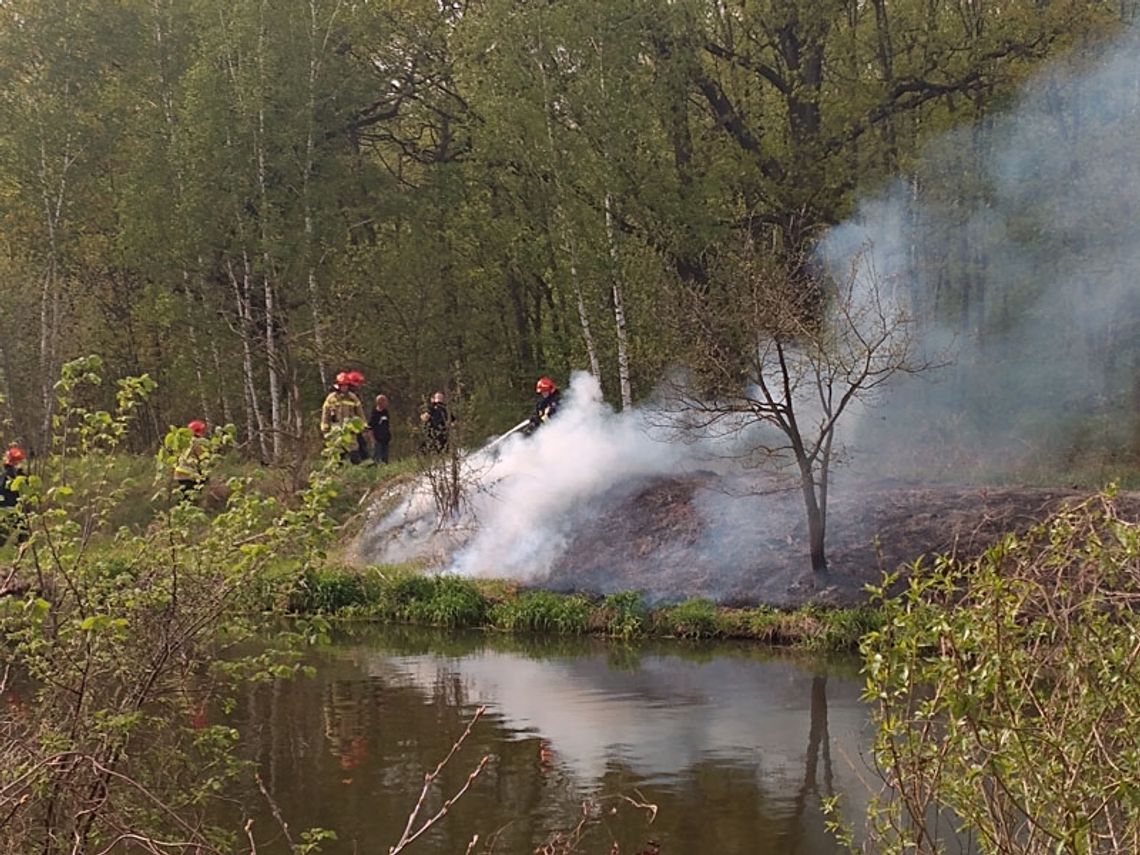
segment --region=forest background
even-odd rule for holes
[[[337,370],[362,369],[368,394],[388,393],[399,438],[410,436],[425,396],[446,388],[475,430],[502,431],[526,413],[536,376],[586,368],[600,377],[608,400],[625,409],[640,399],[708,333],[685,310],[694,297],[731,308],[733,290],[762,257],[794,280],[823,231],[856,213],[858,199],[893,184],[913,203],[903,214],[910,266],[937,285],[923,307],[960,338],[962,358],[989,358],[983,343],[1037,304],[1038,276],[994,276],[1003,248],[973,215],[993,192],[982,167],[994,143],[987,131],[1024,81],[1044,68],[1091,67],[1136,16],[1133,0],[617,0],[542,3],[511,0],[1,0],[0,9],[0,393],[11,436],[37,451],[48,445],[60,365],[79,354],[100,353],[109,376],[149,375],[159,382],[129,440],[137,450],[154,449],[168,426],[194,418],[234,423],[250,457],[275,463],[315,446],[318,407]],[[1061,323],[1039,358],[1065,354],[1096,371],[1057,383],[1073,394],[1041,405],[1128,427],[1110,443],[1116,453],[1140,454],[1140,338],[1123,314],[1093,337]],[[1018,228],[1001,236],[1095,270],[1101,246],[1131,221],[1126,210],[1076,210],[1066,215],[1096,223],[1077,240],[1057,241],[1040,223],[1057,218],[1048,193],[1028,188]],[[1042,132],[1069,151],[1069,177],[1075,184],[1113,149],[1082,146],[1078,106],[1061,87],[1045,107]],[[927,167],[920,156],[927,142],[955,128],[965,128],[954,170]],[[1131,269],[1098,270],[1095,286],[1132,277]],[[985,431],[992,401],[976,410],[974,429]]]

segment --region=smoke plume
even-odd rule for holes
[[[856,216],[832,232],[822,248],[832,264],[868,249],[879,279],[898,292],[925,323],[924,352],[951,356],[945,369],[898,385],[888,403],[863,421],[858,447],[877,453],[872,464],[880,472],[885,458],[915,474],[1000,468],[1009,476],[1077,467],[1083,459],[1110,460],[1123,453],[1140,451],[1136,419],[1140,404],[1140,146],[1140,40],[1130,35],[1097,58],[1070,57],[1031,79],[1009,110],[946,134],[929,145],[914,172],[859,206]]]
[[[363,557],[376,562],[398,562],[422,556],[452,572],[470,576],[510,577],[530,582],[543,577],[587,518],[596,515],[599,503],[617,504],[625,487],[632,489],[654,476],[683,474],[694,469],[732,466],[719,452],[720,443],[674,443],[648,410],[615,411],[604,403],[597,378],[581,371],[573,376],[557,416],[530,436],[513,435],[487,449],[468,454],[463,462],[464,501],[460,514],[442,525],[428,482],[421,482],[396,509],[366,533],[358,546]]]

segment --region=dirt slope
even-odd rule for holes
[[[1006,532],[1022,530],[1067,503],[1089,495],[1074,490],[1004,487],[924,486],[885,482],[833,490],[829,515],[828,572],[816,575],[810,568],[801,495],[744,475],[727,478],[709,473],[626,485],[599,506],[607,509],[581,523],[542,587],[602,593],[640,589],[651,602],[670,602],[699,596],[727,604],[766,604],[789,607],[807,602],[850,604],[866,601],[865,584],[879,581],[882,571],[930,554],[952,552],[961,557],[975,557]],[[1140,520],[1140,493],[1120,496],[1121,512]]]

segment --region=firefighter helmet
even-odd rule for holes
[[[195,419],[190,421],[187,425],[188,428],[195,437],[201,437],[205,436],[207,430],[207,426],[205,422],[199,419]]]
[[[554,381],[549,376],[543,376],[537,381],[535,389],[537,394],[544,395],[549,395],[558,389]]]

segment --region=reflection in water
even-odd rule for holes
[[[614,840],[626,854],[644,851],[654,841],[664,853],[830,853],[837,850],[824,828],[819,799],[839,793],[850,816],[860,816],[865,800],[861,754],[867,738],[867,716],[852,663],[806,663],[738,646],[616,646],[588,640],[545,644],[477,635],[417,634],[403,630],[347,640],[316,656],[317,677],[251,688],[239,716],[246,748],[293,830],[316,826],[336,830],[338,840],[323,847],[325,853],[384,852],[399,837],[426,773],[445,755],[479,704],[489,708],[467,744],[441,776],[443,794],[455,792],[484,753],[494,760],[445,820],[414,846],[413,852],[464,853],[474,833],[500,853],[531,853],[555,832],[573,827],[585,798],[612,798],[612,811],[581,851],[606,853]],[[241,797],[254,815],[260,853],[286,851],[274,823],[253,789]],[[624,799],[658,805],[657,819]],[[427,809],[438,808],[442,796],[434,794]]]

